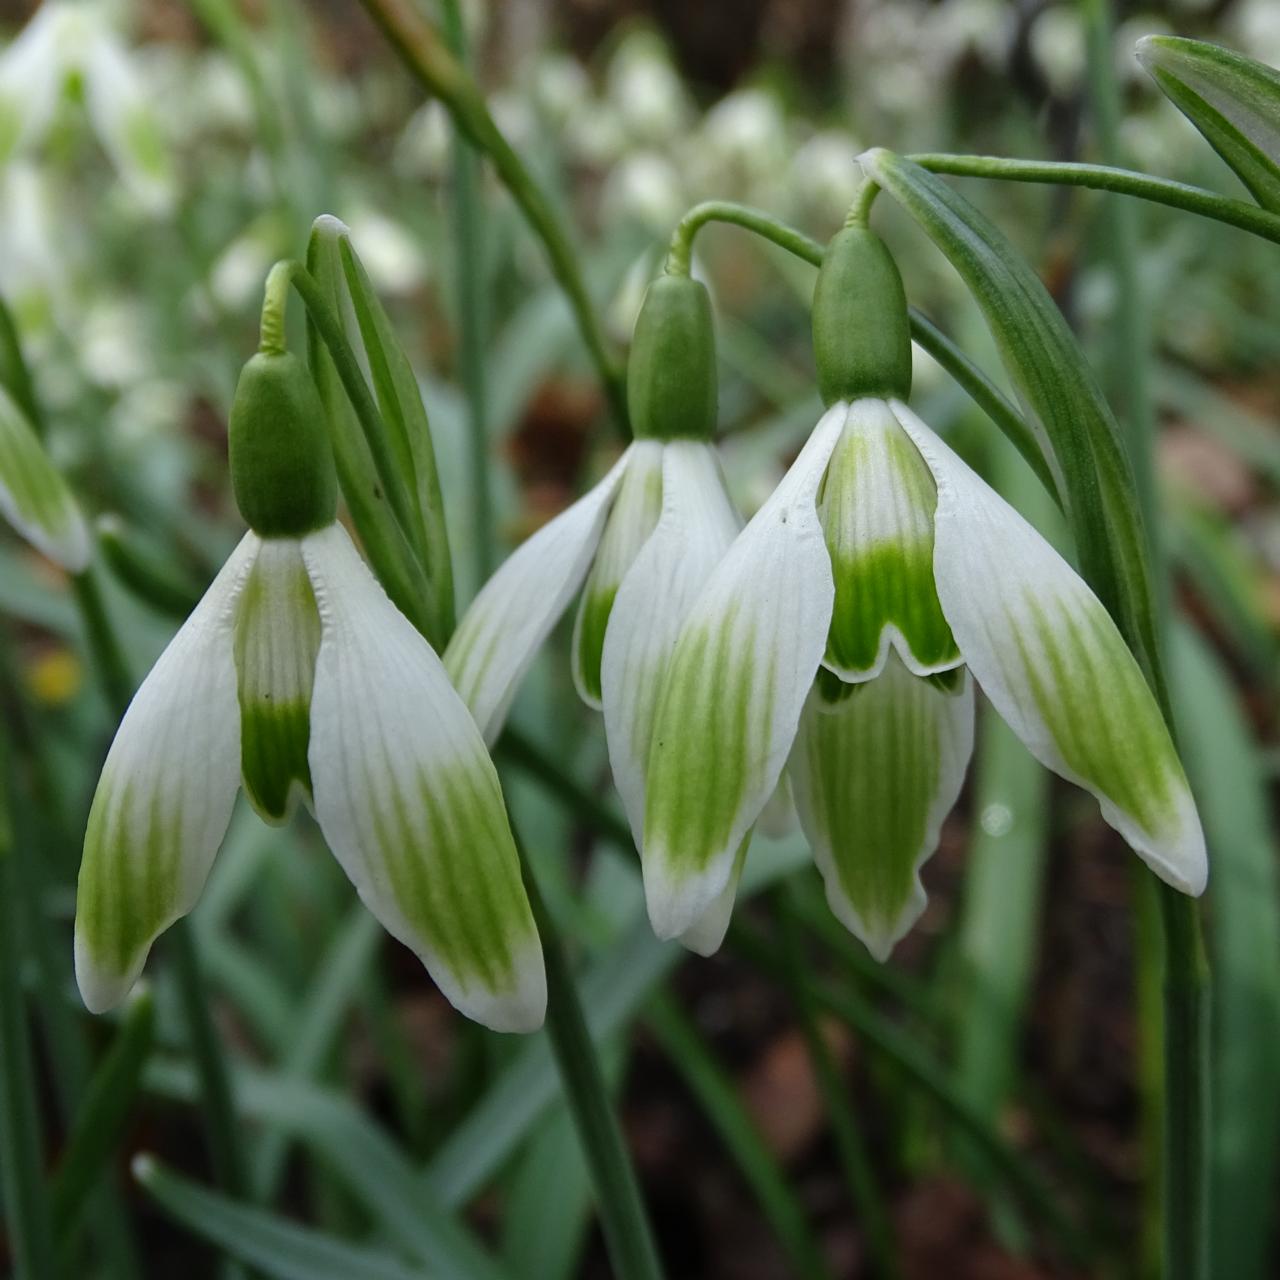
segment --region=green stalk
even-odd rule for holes
[[[911,337],[940,364],[1012,442],[1061,506],[1056,481],[1033,431],[1003,393],[935,324],[915,308],[910,309]],[[706,201],[695,206],[684,215],[671,236],[666,270],[687,275],[690,267],[694,237],[707,223],[716,222],[738,226],[755,234],[816,267],[820,266],[826,249],[821,243],[765,212],[730,201]],[[872,193],[877,189],[868,183],[862,191]]]
[[[450,114],[458,130],[489,159],[547,253],[552,272],[567,297],[618,424],[625,427],[628,421],[624,371],[609,351],[601,325],[589,297],[572,240],[546,196],[494,122],[481,93],[459,61],[449,52],[439,34],[416,12],[411,0],[360,0],[409,70],[430,94],[438,98]]]
[[[543,947],[548,987],[547,1031],[564,1088],[565,1099],[577,1126],[598,1198],[601,1223],[615,1275],[621,1280],[661,1280],[662,1270],[635,1175],[619,1124],[610,1105],[608,1090],[559,933],[542,900],[527,853],[517,841],[524,880]]]
[[[874,1274],[882,1280],[893,1280],[902,1274],[896,1258],[892,1227],[867,1149],[849,1100],[846,1089],[818,1023],[817,1004],[802,945],[802,928],[796,905],[797,886],[793,880],[779,887],[774,896],[781,926],[785,969],[806,1047],[826,1109],[826,1113],[853,1206],[859,1211]]]
[[[1131,196],[1181,210],[1236,227],[1273,242],[1280,243],[1280,217],[1249,202],[1222,196],[1188,184],[1114,167],[1075,162],[1035,161],[988,156],[923,153],[905,157],[924,169],[937,174],[1052,185],[1075,186]]]
[[[203,977],[194,936],[188,919],[177,920],[169,929],[181,1006],[201,1086],[207,1142],[215,1171],[221,1184],[234,1196],[241,1196],[247,1187],[239,1144],[226,1059],[211,1015],[209,993]],[[82,616],[94,664],[116,719],[122,719],[132,698],[133,682],[117,636],[91,569],[73,578],[75,596]]]
[[[21,981],[22,964],[16,858],[8,807],[7,758],[0,758],[0,1187],[16,1280],[45,1280],[55,1274],[50,1202],[43,1164],[39,1126],[40,1108],[35,1086],[28,1021]]]
[[[487,579],[493,567],[494,551],[492,494],[489,473],[489,450],[484,351],[486,328],[484,242],[484,208],[477,188],[478,159],[461,128],[455,123],[453,163],[460,351],[459,360],[470,417],[468,438],[471,475],[472,535],[475,581],[477,586]],[[466,36],[458,0],[443,0],[446,35],[461,66],[467,67]]]
[[[1150,1170],[1161,1168],[1161,1198],[1154,1206],[1162,1215],[1163,1273],[1169,1280],[1204,1280],[1208,1275],[1208,1062],[1207,969],[1195,903],[1147,875],[1157,886],[1163,926],[1165,985],[1163,1011],[1150,1007],[1160,963],[1160,943],[1139,913],[1137,959],[1145,971],[1138,982],[1140,1023],[1148,1037],[1163,1038],[1163,1078],[1148,1082],[1144,1106]],[[1126,202],[1107,202],[1107,240],[1119,303],[1115,326],[1117,385],[1124,389],[1122,425],[1133,470],[1137,500],[1143,514],[1152,573],[1157,645],[1162,646],[1167,623],[1169,588],[1161,538],[1155,463],[1155,418],[1150,381],[1151,343],[1136,265],[1139,243],[1135,209]],[[1089,87],[1099,148],[1109,167],[1119,162],[1120,97],[1114,69],[1112,14],[1108,0],[1083,0],[1089,56]],[[1164,1115],[1163,1134],[1157,1117]]]

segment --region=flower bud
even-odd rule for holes
[[[259,352],[248,361],[241,374],[230,416],[229,436],[231,477],[236,500],[242,515],[253,530],[263,537],[299,537],[332,523],[336,510],[336,478],[323,407],[307,366],[296,356],[287,352]]]
[[[629,411],[635,438],[709,440],[714,435],[717,413],[717,385],[714,336],[709,296],[704,286],[686,275],[666,274],[655,280],[647,289],[636,323],[629,360],[627,386]]]
[[[817,279],[812,306],[812,332],[819,386],[825,405],[871,396],[906,399],[910,391],[912,360],[909,319],[903,281],[883,240],[864,226],[849,226],[837,234],[828,245]]]

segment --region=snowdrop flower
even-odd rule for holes
[[[673,137],[687,124],[690,108],[685,89],[661,38],[651,31],[638,31],[626,36],[612,57],[607,74],[608,95],[628,132],[645,143],[662,143]]]
[[[657,693],[681,621],[693,598],[740,528],[712,443],[717,399],[710,303],[705,287],[687,276],[667,274],[651,284],[638,317],[629,364],[628,396],[635,441],[599,484],[525,542],[494,575],[466,613],[445,655],[445,665],[490,743],[497,738],[519,684],[549,632],[580,588],[581,596],[573,634],[573,674],[582,698],[603,711],[614,777],[638,843],[643,827],[645,780]],[[727,927],[728,913],[712,904],[678,931],[688,946],[714,951]]]
[[[432,648],[391,603],[335,518],[336,486],[319,397],[304,365],[293,355],[269,350],[251,359],[241,376],[230,424],[232,483],[250,529],[138,690],[109,751],[90,811],[78,891],[75,944],[76,974],[85,1003],[95,1013],[119,1003],[136,980],[155,937],[195,905],[227,827],[240,784],[264,820],[282,823],[299,798],[312,810],[323,835],[362,898],[384,927],[418,954],[445,995],[465,1014],[497,1030],[530,1030],[542,1023],[546,994],[542,957],[496,773],[483,740]]]
[[[35,430],[22,408],[4,387],[0,386],[0,513],[31,545],[71,572],[80,573],[89,566],[91,543],[87,526],[71,492],[46,453]]]
[[[821,390],[828,408],[788,474],[711,573],[682,625],[655,716],[644,818],[643,865],[650,918],[659,936],[676,936],[726,892],[753,825],[788,764],[801,822],[815,853],[833,912],[882,959],[924,909],[918,870],[937,844],[940,823],[957,798],[972,745],[973,678],[1033,754],[1049,768],[1096,795],[1105,818],[1163,880],[1190,894],[1205,888],[1206,860],[1202,832],[1185,776],[1152,694],[1111,618],[1090,589],[1046,541],[953,453],[906,405],[911,366],[909,327],[901,279],[882,242],[864,227],[842,231],[827,251],[814,299],[814,338]]]
[[[47,0],[0,57],[0,164],[9,159],[18,149],[39,143],[49,130],[67,85],[75,79],[83,84],[85,105],[91,124],[122,180],[145,209],[161,213],[170,207],[174,193],[170,154],[158,118],[129,52],[112,29],[107,5],[79,0]]]

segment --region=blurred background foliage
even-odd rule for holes
[[[707,962],[654,942],[644,921],[634,858],[610,790],[600,722],[573,695],[562,636],[525,685],[513,721],[542,753],[499,757],[509,797],[553,906],[570,935],[665,1260],[673,1277],[887,1276],[996,1278],[1152,1274],[1152,1219],[1150,911],[1123,847],[1082,794],[1057,786],[988,715],[967,789],[925,874],[931,908],[883,970],[826,913],[799,834],[757,842],[746,878],[754,893],[722,954]],[[77,23],[58,36],[47,120],[0,65],[0,156],[0,291],[15,313],[52,453],[93,515],[108,515],[169,584],[168,615],[107,575],[108,601],[139,677],[241,532],[226,475],[226,417],[238,368],[254,347],[263,276],[275,258],[300,254],[316,213],[342,217],[417,366],[442,468],[462,603],[479,584],[458,307],[478,299],[495,543],[502,554],[564,504],[622,448],[569,311],[510,199],[481,164],[476,263],[462,291],[454,137],[444,109],[423,99],[355,0],[63,0]],[[584,1169],[544,1042],[495,1038],[454,1015],[418,965],[364,916],[308,819],[272,831],[239,812],[194,922],[235,1063],[257,1209],[244,1211],[190,1186],[211,1181],[162,945],[153,964],[157,1041],[59,1244],[72,1275],[220,1275],[228,1250],[272,1275],[607,1276]],[[511,0],[463,5],[471,56],[497,122],[574,228],[589,287],[620,347],[679,214],[712,196],[757,204],[825,241],[843,221],[863,147],[1097,159],[1082,8],[1067,0]],[[1280,572],[1280,269],[1274,245],[1164,209],[1140,206],[1132,274],[1150,330],[1149,378],[1159,416],[1160,535],[1174,571],[1172,661],[1186,752],[1215,857],[1210,903],[1215,983],[1214,1276],[1276,1275],[1280,950],[1274,832]],[[82,1013],[70,982],[70,920],[84,814],[114,721],[86,666],[77,616],[56,571],[6,533],[0,539],[0,666],[24,931],[17,943],[39,1073],[41,1160],[61,1169],[91,1073],[119,1033]],[[695,267],[716,299],[725,467],[743,511],[762,501],[818,415],[806,312],[813,270],[730,227],[701,235]],[[1124,102],[1119,162],[1236,194],[1236,181],[1133,61],[1134,39],[1157,30],[1207,37],[1280,65],[1280,6],[1272,0],[1169,0],[1117,6],[1111,51]],[[1114,335],[1121,300],[1106,196],[966,182],[965,189],[1038,267],[1085,342],[1121,415],[1135,375]],[[917,350],[915,403],[1037,523],[1054,534],[1053,510],[1016,456],[930,358]],[[918,305],[993,373],[997,367],[976,310],[941,257],[884,200],[876,213]],[[85,91],[83,49],[107,40],[146,125],[114,135]],[[129,1179],[129,1156],[145,1148],[188,1181]],[[5,0],[0,20],[16,33],[34,6]]]

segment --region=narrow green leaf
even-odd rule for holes
[[[130,997],[120,1029],[111,1047],[94,1074],[75,1118],[52,1184],[52,1215],[60,1248],[64,1250],[79,1225],[80,1217],[91,1193],[112,1158],[131,1115],[144,1068],[153,1045],[154,1007],[149,989],[141,984]]]
[[[781,1167],[771,1153],[729,1081],[695,1029],[675,1003],[660,996],[650,1001],[645,1014],[646,1023],[698,1102],[703,1115],[717,1131],[753,1193],[778,1240],[791,1261],[792,1274],[813,1279],[831,1275],[801,1205]]]
[[[871,177],[898,200],[948,258],[977,300],[1010,378],[1041,429],[1057,474],[1083,574],[1116,622],[1160,698],[1163,694],[1154,624],[1155,613],[1142,518],[1136,500],[1132,472],[1115,419],[1073,333],[1046,288],[997,227],[937,177],[904,158],[878,148],[861,157]]]
[[[103,515],[96,521],[95,530],[103,557],[117,578],[138,598],[162,614],[184,620],[193,610],[203,594],[201,587],[188,579],[165,557],[115,515]]]
[[[1274,1205],[1280,1178],[1280,1098],[1274,1084],[1280,1076],[1280,878],[1277,874],[1277,849],[1269,814],[1266,772],[1227,674],[1206,643],[1185,625],[1175,628],[1171,653],[1174,689],[1189,772],[1215,857],[1212,884],[1217,927],[1212,934],[1215,1080],[1210,1158],[1211,1275],[1241,1280],[1259,1280],[1272,1274]]]
[[[381,479],[356,410],[345,387],[312,304],[308,301],[307,338],[309,364],[328,417],[335,462],[342,494],[365,551],[392,601],[426,635],[433,624],[428,612],[429,592],[425,571],[397,517]],[[336,339],[342,339],[341,321],[345,278],[334,240],[313,234],[308,250],[307,268],[320,296],[313,301],[327,309],[330,321],[336,328]],[[380,418],[370,398],[368,407]],[[355,377],[364,378],[356,368]]]
[[[1138,42],[1136,52],[1139,60],[1172,103],[1178,107],[1230,167],[1264,208],[1280,213],[1280,72],[1257,61],[1211,43],[1171,36],[1147,36]]]
[[[443,1274],[499,1280],[506,1274],[462,1224],[448,1215],[448,1207],[422,1187],[416,1168],[383,1130],[370,1121],[349,1099],[337,1093],[284,1076],[242,1071],[236,1077],[236,1100],[245,1113],[295,1135],[313,1149],[354,1194],[386,1234],[426,1264]],[[148,1087],[164,1095],[195,1099],[195,1077],[187,1068],[170,1063],[153,1063],[146,1075]]]
[[[432,593],[441,645],[452,632],[455,619],[453,572],[444,508],[430,425],[417,378],[345,229],[339,240],[339,252],[345,279],[368,362],[377,398],[404,473],[413,478],[412,495],[419,524],[420,553]]]
[[[170,1217],[206,1240],[277,1280],[427,1280],[429,1273],[408,1268],[390,1256],[368,1248],[357,1247],[265,1211],[254,1209],[189,1181],[165,1169],[149,1156],[138,1156],[133,1165],[135,1177]],[[462,1277],[468,1273],[456,1271],[438,1273]]]

